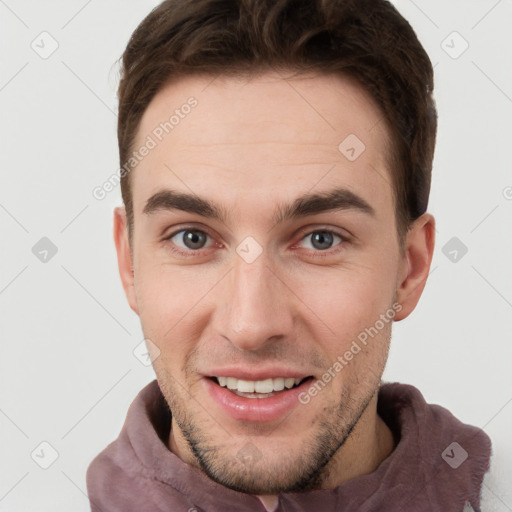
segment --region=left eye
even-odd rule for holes
[[[340,241],[344,241],[342,237],[331,231],[323,230],[314,231],[306,235],[302,240],[303,241],[311,239],[311,248],[321,251],[327,250],[331,248],[333,244],[335,238],[339,239]]]
[[[197,250],[204,248],[207,240],[210,238],[208,234],[203,231],[197,230],[186,229],[177,232],[170,236],[169,240],[182,249]]]

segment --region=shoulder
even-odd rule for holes
[[[506,503],[512,502],[512,491],[506,491],[508,478],[504,471],[492,457],[490,470],[485,474],[481,488],[480,508],[476,509],[467,504],[462,512],[505,512],[510,510]]]

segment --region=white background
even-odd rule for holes
[[[84,475],[90,460],[119,434],[129,405],[142,387],[155,378],[152,368],[143,366],[132,354],[143,338],[139,322],[126,303],[117,270],[112,233],[112,209],[121,202],[118,188],[100,202],[91,193],[118,169],[116,114],[117,63],[132,31],[157,1],[63,0],[46,1],[0,0],[0,167],[1,171],[0,198],[1,245],[0,268],[1,346],[0,369],[0,419],[2,451],[0,481],[0,511],[89,511]],[[394,3],[415,28],[435,67],[439,127],[430,208],[437,220],[437,242],[431,275],[417,310],[409,319],[396,324],[385,380],[417,385],[428,401],[445,406],[463,421],[483,428],[492,437],[496,477],[491,489],[503,511],[512,511],[512,321],[512,2],[508,0],[415,0],[401,0]],[[44,264],[31,249],[43,237],[48,237],[59,251]],[[469,252],[454,263],[441,249],[454,236],[464,243]],[[45,60],[31,47],[32,41],[51,49],[51,38],[39,35],[46,30],[60,46]],[[50,461],[52,452],[45,440],[59,455],[49,469],[42,469],[33,459]],[[464,48],[464,39],[470,47],[457,58],[452,58]]]

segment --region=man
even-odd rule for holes
[[[139,316],[157,379],[143,389],[132,404],[120,437],[94,459],[86,476],[92,511],[331,511],[448,511],[479,510],[483,478],[489,468],[490,440],[480,429],[463,424],[444,408],[427,404],[418,390],[405,384],[381,383],[390,341],[392,322],[406,318],[416,306],[426,282],[434,248],[435,223],[427,208],[436,131],[432,65],[409,25],[387,1],[166,0],[135,31],[124,54],[119,96],[119,144],[124,208],[115,209],[114,230],[121,279],[131,308]]]

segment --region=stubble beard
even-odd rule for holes
[[[176,397],[181,397],[180,388],[173,385],[173,378],[166,372],[165,384],[161,388],[173,417],[189,447],[198,467],[212,480],[235,491],[256,495],[269,495],[290,492],[301,492],[320,488],[331,472],[329,462],[350,436],[361,417],[369,405],[378,388],[371,388],[363,399],[356,402],[345,392],[339,401],[323,411],[324,417],[332,419],[319,423],[316,434],[306,439],[302,445],[295,448],[296,453],[292,454],[283,453],[277,461],[274,455],[271,461],[265,460],[265,454],[247,461],[228,450],[224,446],[211,441],[205,431],[180,404]],[[181,399],[182,404],[187,403]]]

